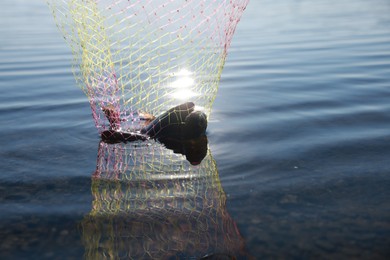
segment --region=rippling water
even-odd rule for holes
[[[229,234],[244,243],[245,254],[257,258],[338,258],[387,259],[390,255],[390,35],[390,3],[386,0],[363,1],[333,0],[275,1],[253,0],[249,5],[238,27],[224,70],[208,128],[209,158],[214,173],[206,179],[208,194],[202,203],[219,201],[223,206],[217,208],[216,216],[222,216],[228,227],[236,226],[237,230]],[[105,194],[91,177],[96,170],[99,141],[86,97],[75,85],[70,65],[71,53],[55,26],[47,6],[40,1],[4,0],[0,12],[0,121],[1,125],[0,144],[0,258],[8,259],[43,258],[55,259],[82,258],[96,232],[85,223],[106,223],[88,219],[93,212],[99,212],[98,195]],[[195,185],[192,181],[177,183],[187,187]]]

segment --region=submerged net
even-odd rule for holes
[[[237,24],[249,0],[51,0],[47,0],[62,34],[70,45],[73,53],[74,73],[79,84],[89,99],[96,125],[100,131],[107,129],[109,125],[103,111],[106,107],[112,110],[121,118],[120,122],[123,129],[130,129],[136,127],[141,113],[146,112],[154,115],[158,115],[170,108],[187,101],[193,102],[208,115],[215,97],[226,56]]]
[[[195,167],[173,152],[168,153],[166,149],[156,144],[151,146],[144,143],[117,144],[111,145],[101,142],[99,146],[97,166],[92,183],[92,191],[93,199],[91,212],[82,221],[82,238],[85,248],[85,259],[199,259],[207,255],[217,257],[209,259],[244,259],[246,255],[244,241],[239,232],[235,223],[227,212],[226,205],[226,196],[221,185],[216,164],[208,150],[201,165]],[[160,160],[172,162],[168,165],[161,164]],[[152,151],[154,156],[148,156]]]

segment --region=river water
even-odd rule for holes
[[[150,182],[112,181],[110,166],[99,168],[111,153],[127,158],[136,158],[137,148],[126,147],[115,151],[99,142],[87,98],[76,85],[71,69],[71,52],[56,27],[48,8],[43,1],[3,0],[0,14],[0,259],[63,259],[132,257],[136,259],[155,257],[176,258],[225,257],[235,255],[239,258],[279,259],[390,259],[390,2],[386,0],[317,0],[287,1],[252,0],[238,25],[223,72],[216,100],[213,106],[207,133],[209,150],[201,166],[192,168],[183,162],[175,164],[195,169],[203,178],[177,177],[171,182],[159,180],[149,187]],[[193,251],[189,250],[189,240],[203,237],[206,241]],[[149,211],[134,202],[140,195],[148,197],[147,204]],[[185,199],[171,201],[166,198],[172,191],[175,198],[185,192]],[[113,182],[99,182],[96,177],[97,172]],[[164,200],[151,199],[157,192],[165,193]],[[186,202],[191,202],[196,214],[187,212]],[[112,201],[122,203],[112,212]],[[197,192],[189,193],[190,187],[197,187]],[[169,206],[169,213],[158,211]],[[229,251],[235,243],[239,248]],[[128,176],[136,171],[127,170]]]

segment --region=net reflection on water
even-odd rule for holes
[[[82,222],[82,238],[85,249],[85,258],[90,259],[100,259],[105,257],[143,259],[198,258],[215,255],[231,258],[245,258],[244,242],[234,221],[229,215],[226,208],[226,196],[221,185],[216,164],[209,150],[201,163],[195,167],[180,154],[176,154],[159,143],[153,141],[143,142],[109,144],[101,142],[99,146],[96,171],[93,175],[92,184],[92,191],[93,199],[91,212],[85,216]]]

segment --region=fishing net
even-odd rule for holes
[[[96,125],[100,131],[109,128],[109,123],[103,111],[108,108],[117,115],[122,129],[130,129],[138,127],[140,115],[145,112],[154,115],[158,115],[170,108],[187,101],[194,102],[199,110],[203,110],[208,116],[217,91],[220,77],[231,41],[237,24],[249,0],[76,0],[47,0],[60,30],[72,49],[75,78],[89,99]]]
[[[151,146],[144,143],[117,144],[111,145],[101,142],[99,146],[97,166],[92,183],[92,191],[93,199],[91,212],[82,220],[81,227],[86,259],[198,259],[207,255],[214,255],[215,259],[241,259],[245,257],[244,242],[234,222],[226,210],[226,196],[221,186],[215,161],[208,150],[202,164],[195,167],[175,153],[167,153],[166,149],[157,145]],[[160,160],[171,161],[170,165],[161,165]],[[146,156],[153,151],[154,156]]]
[[[47,0],[57,24],[73,52],[73,69],[76,80],[89,99],[96,126],[101,133],[108,133],[112,130],[139,130],[144,118],[162,118],[155,129],[144,128],[149,136],[157,135],[156,129],[162,130],[166,120],[171,127],[172,120],[189,109],[177,111],[164,116],[164,112],[181,104],[193,104],[208,116],[215,97],[224,64],[236,26],[249,0]],[[226,210],[226,197],[220,183],[216,165],[207,147],[207,137],[202,135],[193,140],[169,141],[164,140],[111,144],[100,142],[96,169],[92,179],[92,211],[81,221],[82,239],[86,248],[85,255],[87,259],[123,258],[128,259],[196,259],[209,255],[229,257],[242,255],[244,244],[236,226]]]

